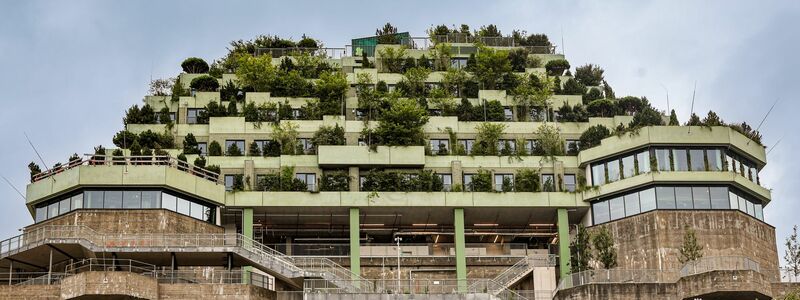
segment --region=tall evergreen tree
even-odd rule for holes
[[[599,231],[592,237],[593,245],[597,253],[596,258],[602,265],[604,269],[609,269],[613,268],[617,266],[617,255],[616,250],[614,246],[613,236],[607,227],[601,227]]]
[[[684,263],[702,258],[703,254],[702,251],[703,247],[699,245],[695,233],[695,231],[687,226],[685,229],[685,231],[683,239],[683,243],[679,250],[680,251],[680,255],[679,262]]]
[[[577,230],[575,238],[570,244],[570,250],[571,254],[570,261],[570,268],[573,273],[589,270],[592,268],[589,264],[593,256],[591,251],[590,234],[582,224],[579,224]]]

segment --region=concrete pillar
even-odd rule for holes
[[[349,208],[349,223],[350,245],[350,266],[352,279],[360,278],[360,212],[359,208]]]
[[[559,161],[555,161],[553,164],[554,182],[554,188],[556,188],[556,191],[564,191],[563,185],[564,167],[563,162]]]
[[[242,235],[246,237],[245,241],[244,246],[251,246],[250,242],[253,238],[253,208],[244,208],[242,216],[243,216],[242,225]],[[242,277],[242,283],[247,284],[250,282],[250,272],[253,268],[250,266],[243,266],[242,269],[244,273]]]
[[[359,191],[360,183],[360,176],[359,171],[360,173],[359,167],[355,166],[356,167],[349,167],[349,175],[350,179],[349,186],[349,191]]]
[[[177,124],[186,124],[187,122],[187,107],[185,106],[180,106],[178,109],[176,117],[177,120],[176,121]]]
[[[467,286],[467,276],[465,252],[465,233],[464,208],[454,208],[454,237],[455,245],[456,263],[457,283],[459,292],[466,292]]]
[[[255,190],[256,188],[256,182],[254,164],[253,160],[249,159],[244,161],[244,173],[243,173],[246,186],[251,190]],[[246,154],[247,152],[242,151]]]
[[[453,186],[459,185],[463,188],[465,189],[467,187],[463,187],[463,173],[462,165],[460,161],[451,161],[451,166],[452,182]]]
[[[557,211],[558,243],[559,251],[559,256],[560,278],[564,278],[571,273],[569,264],[571,256],[569,246],[570,242],[569,229],[568,213],[566,208],[558,208]]]

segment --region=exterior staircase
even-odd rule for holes
[[[556,255],[533,255],[531,256],[527,256],[521,259],[516,263],[499,274],[495,278],[491,279],[492,285],[484,287],[489,293],[496,295],[509,289],[519,282],[529,274],[537,267],[551,267],[556,265]],[[470,287],[470,290],[477,290],[477,287]]]

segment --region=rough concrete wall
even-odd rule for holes
[[[703,295],[722,292],[754,292],[771,297],[772,291],[771,285],[764,275],[753,271],[714,271],[681,278],[677,283],[679,295],[680,299],[693,298],[702,298]]]
[[[608,299],[623,300],[643,299],[654,300],[674,300],[678,299],[676,291],[676,284],[634,283],[628,284],[597,284],[581,286],[559,291],[553,299],[556,300],[604,300]]]
[[[78,297],[99,296],[126,296],[141,299],[158,299],[158,284],[154,278],[127,272],[85,272],[64,278],[61,282],[61,298],[66,299],[70,299]]]
[[[772,283],[771,288],[774,299],[784,299],[787,293],[795,291],[800,292],[800,283]]]
[[[35,299],[39,300],[52,299],[62,299],[60,295],[60,289],[59,285],[0,285],[0,299]]]
[[[720,256],[744,256],[758,262],[763,272],[771,272],[777,274],[778,262],[774,228],[756,219],[737,211],[654,211],[593,227],[589,231],[595,231],[602,227],[607,227],[614,236],[618,257],[618,269],[679,269],[683,266],[679,261],[679,249],[683,242],[684,228],[687,226],[695,230],[698,242],[704,247],[703,253],[705,257]]]
[[[231,300],[236,299],[247,299],[272,300],[276,299],[276,295],[274,291],[270,291],[265,289],[253,286],[240,284],[160,284],[159,289],[160,299],[164,300],[193,299]]]
[[[25,231],[48,225],[83,225],[103,233],[139,234],[146,233],[190,233],[194,234],[213,233],[223,233],[224,229],[216,225],[200,221],[193,218],[163,209],[123,210],[95,210],[88,209],[74,211],[56,218],[27,227]]]
[[[495,297],[486,294],[406,294],[308,294],[305,299],[308,300],[413,300],[490,300],[499,299]]]
[[[408,279],[410,273],[417,279],[431,279],[442,280],[455,278],[455,257],[402,257],[400,261],[401,279]],[[520,260],[520,257],[467,257],[467,278],[493,278]],[[361,269],[362,277],[375,280],[383,279],[388,280],[392,280],[396,279],[397,273],[397,259],[394,257],[368,257],[361,259]],[[349,258],[336,257],[331,259],[344,267],[349,267]]]

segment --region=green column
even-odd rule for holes
[[[243,246],[251,246],[250,241],[253,237],[253,208],[244,208],[242,216],[242,235],[249,239],[244,240]],[[245,273],[243,275],[242,280],[244,284],[249,284],[250,280],[250,271],[252,271],[252,266],[245,266],[242,268]]]
[[[559,250],[559,256],[560,278],[565,278],[571,273],[569,264],[571,255],[569,246],[570,242],[568,214],[566,208],[559,208],[557,211],[557,219]]]
[[[349,208],[349,223],[350,245],[350,266],[352,279],[360,278],[360,213],[359,208]]]
[[[456,268],[458,288],[459,292],[466,292],[467,286],[467,276],[465,251],[464,208],[454,208],[454,236],[456,260]]]

